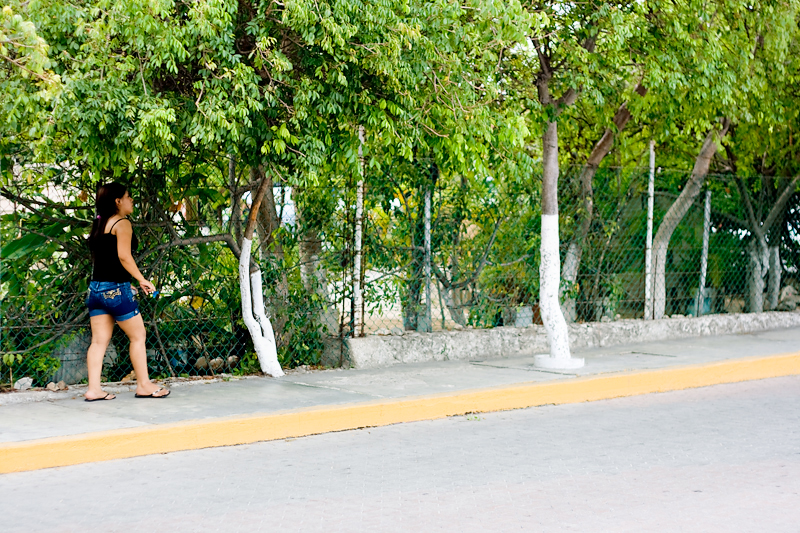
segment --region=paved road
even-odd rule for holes
[[[329,434],[277,442],[168,454],[0,476],[0,518],[2,531],[122,531],[249,531],[475,531],[737,531],[800,532],[800,376],[581,404],[553,406]]]

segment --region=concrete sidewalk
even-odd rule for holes
[[[49,394],[52,400],[0,405],[0,473],[190,449],[261,441],[476,412],[520,408],[542,404],[579,402],[763,378],[800,374],[800,327],[759,333],[696,338],[578,351],[574,354],[586,358],[586,367],[577,371],[544,371],[533,368],[533,357],[410,364],[371,370],[332,370],[290,374],[280,379],[250,378],[188,386],[175,383],[168,400],[135,399],[132,392],[121,392],[114,401],[85,403],[79,389]]]

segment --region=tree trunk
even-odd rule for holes
[[[300,264],[300,271],[301,281],[304,287],[307,292],[322,295],[327,293],[327,273],[321,268],[320,261],[320,256],[322,249],[322,243],[317,229],[309,225],[308,221],[304,218],[302,210],[295,201],[297,208],[297,220],[300,232],[300,238],[298,243]]]
[[[440,281],[439,286],[440,295],[442,296],[444,303],[448,310],[452,320],[457,324],[466,327],[467,323],[464,313],[464,307],[460,297],[461,289],[453,289],[446,287]]]
[[[263,294],[260,269],[251,263],[250,259],[252,247],[252,239],[258,216],[259,208],[268,185],[271,189],[271,182],[264,178],[255,195],[246,230],[243,236],[242,246],[239,258],[239,276],[243,319],[253,342],[254,348],[263,372],[274,377],[279,377],[284,375],[279,363],[277,355],[277,347],[272,327],[264,311]]]
[[[421,300],[422,278],[422,259],[417,256],[422,255],[415,250],[412,253],[412,259],[411,270],[409,274],[409,278],[406,283],[406,296],[403,302],[403,326],[405,330],[414,331],[418,330],[419,319],[422,309]]]
[[[267,188],[264,194],[263,200],[258,211],[258,223],[256,227],[256,231],[259,236],[259,246],[261,256],[266,259],[270,258],[282,264],[284,257],[284,253],[281,242],[275,238],[277,231],[281,225],[281,221],[278,215],[273,190],[273,182],[271,176],[264,173],[262,169],[258,169],[253,172],[254,179],[263,179],[267,181]]]
[[[288,279],[286,270],[284,266],[284,252],[281,242],[276,237],[281,221],[277,213],[273,189],[273,181],[271,176],[265,173],[263,169],[253,167],[251,171],[251,177],[255,180],[265,180],[266,186],[262,201],[257,211],[258,223],[256,227],[259,237],[259,248],[261,257],[269,260],[277,276],[275,288],[275,296],[270,303],[270,313],[273,319],[275,334],[279,346],[286,346],[292,340],[287,338],[284,331],[287,320],[285,311],[288,307],[289,295]]]
[[[419,201],[416,216],[410,222],[412,227],[411,238],[411,262],[409,274],[406,283],[406,292],[403,304],[403,321],[405,330],[418,331],[424,314],[424,307],[422,301],[422,295],[424,287],[424,264],[425,260],[424,241],[424,203]],[[420,187],[418,191],[419,198],[424,198],[424,188]],[[408,216],[411,220],[412,214],[409,210]]]
[[[573,236],[568,247],[561,273],[562,285],[561,296],[563,301],[562,307],[567,321],[572,322],[576,319],[575,299],[570,296],[564,296],[563,292],[571,290],[577,279],[582,257],[583,248],[589,233],[593,217],[593,179],[602,161],[610,151],[613,146],[616,132],[622,131],[630,119],[631,115],[627,108],[626,102],[619,107],[612,120],[614,125],[606,129],[601,139],[597,142],[589,156],[580,174],[581,198],[583,209],[582,215],[579,219],[578,229]],[[640,84],[636,90],[642,97],[647,91]]]
[[[771,310],[777,307],[780,285],[781,269],[779,253],[776,243],[774,252],[767,245],[767,235],[778,233],[775,237],[779,242],[779,232],[773,232],[773,227],[783,219],[784,211],[789,200],[794,192],[800,177],[799,175],[782,183],[779,187],[782,191],[775,201],[763,223],[760,220],[760,211],[758,217],[752,205],[749,191],[742,179],[736,181],[747,216],[748,228],[752,235],[750,244],[748,248],[749,264],[748,273],[748,311],[753,312],[762,312],[764,308],[763,296],[764,282],[763,278],[769,271],[769,290],[767,308]],[[773,187],[762,183],[762,188],[769,190]],[[732,159],[730,152],[728,157]]]
[[[779,246],[775,245],[769,247],[769,269],[767,293],[767,301],[766,308],[771,311],[776,309],[778,305],[782,271],[782,267],[780,259],[780,251]]]
[[[754,238],[748,246],[748,312],[753,313],[763,312],[764,308],[764,302],[763,297],[765,285],[764,282],[764,275],[768,267],[765,244],[763,248]]]
[[[572,359],[570,352],[568,328],[559,304],[560,258],[557,192],[559,171],[558,162],[558,147],[557,122],[547,122],[543,137],[543,164],[540,277],[540,310],[550,346],[550,356],[540,356],[535,359],[536,366],[548,368],[574,368],[583,366],[583,359]]]
[[[236,160],[234,156],[230,154],[229,159],[229,187],[231,195],[231,218],[230,223],[232,231],[237,244],[241,247],[243,235],[241,219],[242,217],[241,194],[237,194],[238,182],[236,175]]]
[[[582,194],[581,192],[584,213],[579,223],[579,227],[569,244],[565,257],[561,275],[562,281],[562,286],[559,292],[562,299],[562,310],[566,320],[573,323],[577,316],[575,299],[571,294],[576,281],[582,257],[583,243],[588,236],[593,214],[593,194],[590,189],[587,195],[584,184],[587,179],[591,190],[591,180],[596,172],[596,168],[591,169],[586,165],[581,174]]]
[[[717,143],[727,132],[730,122],[725,119],[720,130],[714,128],[708,133],[702,146],[689,179],[679,196],[669,209],[664,217],[654,238],[652,262],[653,284],[651,292],[653,296],[653,318],[659,319],[664,317],[666,305],[666,287],[665,283],[667,252],[670,240],[675,230],[693,203],[700,191],[717,148]]]
[[[460,326],[467,326],[467,320],[464,314],[465,308],[465,297],[466,289],[452,287],[453,283],[459,281],[460,277],[464,275],[461,271],[458,253],[461,237],[461,228],[466,218],[466,198],[468,194],[468,180],[462,175],[460,179],[460,193],[457,198],[456,205],[453,215],[454,227],[451,243],[451,252],[447,269],[449,273],[449,279],[443,275],[438,275],[440,283],[440,293],[453,321]]]
[[[308,193],[296,186],[292,191],[297,217],[297,222],[300,238],[298,243],[301,281],[306,291],[311,295],[316,295],[322,303],[322,308],[318,320],[321,324],[325,334],[332,335],[337,335],[339,321],[337,309],[329,299],[327,270],[321,265],[322,243],[318,220],[313,220],[307,215],[302,196]]]
[[[467,326],[467,321],[464,313],[466,306],[466,301],[469,299],[464,296],[469,292],[464,286],[470,283],[463,283],[453,284],[462,274],[457,266],[457,261],[454,254],[451,258],[451,263],[450,278],[435,265],[431,265],[438,281],[438,287],[440,298],[444,300],[444,304],[447,308],[453,321],[462,326]],[[463,276],[469,278],[472,276]]]

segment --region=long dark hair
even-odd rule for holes
[[[90,248],[93,250],[97,237],[103,234],[106,224],[111,217],[117,214],[118,210],[116,200],[122,198],[128,190],[128,187],[118,182],[110,182],[99,187],[96,197],[96,212],[91,231],[88,239]]]

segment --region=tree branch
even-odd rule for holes
[[[477,268],[473,272],[471,276],[467,279],[458,283],[450,285],[453,289],[457,289],[465,287],[474,282],[479,276],[486,265],[490,251],[496,238],[500,225],[505,218],[501,217],[496,221],[495,226],[489,241]]]
[[[557,107],[561,108],[570,106],[576,102],[578,96],[578,92],[574,88],[570,88],[559,98],[555,102]]]
[[[750,230],[760,238],[764,235],[761,230],[761,226],[755,215],[750,198],[749,193],[741,177],[737,176],[735,178],[735,182],[740,193],[740,196],[745,207],[745,211],[749,222]]]
[[[6,187],[0,188],[0,195],[14,202],[20,203],[32,210],[34,209],[29,205],[38,205],[44,207],[65,211],[72,210],[90,210],[94,208],[90,205],[80,206],[72,206],[62,205],[51,202],[29,198],[26,198],[12,192]]]
[[[268,182],[267,178],[262,169],[254,167],[251,167],[251,176],[254,180],[260,173],[260,183],[252,202],[249,214],[244,237],[248,239],[252,240],[259,213],[261,203],[265,194]]]
[[[771,229],[772,226],[783,211],[785,207],[795,190],[797,184],[800,179],[800,175],[796,175],[785,188],[770,211],[767,218],[762,226],[764,233],[768,233]]]

